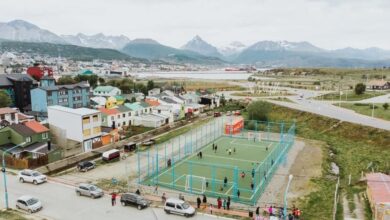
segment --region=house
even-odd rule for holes
[[[70,156],[78,153],[91,151],[92,149],[100,147],[102,145],[101,140],[101,124],[102,126],[101,112],[92,109],[82,108],[75,109],[57,105],[48,107],[48,121],[50,126],[50,130],[57,142],[57,145],[65,149],[65,155]]]
[[[152,96],[160,94],[161,90],[160,88],[154,88],[148,91],[148,96]]]
[[[93,95],[96,96],[103,96],[107,97],[121,95],[121,90],[119,88],[111,86],[97,86],[93,91]]]
[[[169,119],[167,116],[160,114],[150,113],[152,114],[145,114],[137,116],[134,117],[134,125],[137,126],[151,127],[155,128],[160,127],[164,125],[169,123]]]
[[[169,124],[174,122],[174,120],[173,107],[169,105],[159,105],[154,107],[153,106],[152,112],[155,114],[163,115],[167,117],[168,117],[168,122]]]
[[[5,91],[10,97],[13,103],[13,106],[18,108],[18,109],[23,112],[30,110],[31,101],[30,90],[38,86],[37,81],[27,74],[22,74],[18,73],[16,74],[0,74],[0,89]]]
[[[216,108],[220,106],[220,97],[215,95],[209,94],[207,95],[202,95],[200,98],[200,104],[208,106],[211,109]]]
[[[129,126],[133,125],[134,115],[135,113],[131,111],[131,109],[125,106],[118,106],[118,107],[110,109],[104,108],[100,108],[99,110],[102,114],[102,125],[107,127],[116,128],[120,128],[123,126]]]
[[[129,94],[123,94],[122,96],[125,100],[125,102],[131,102],[136,101],[134,102],[139,102],[145,99],[145,95],[142,93],[133,93]]]
[[[37,88],[31,90],[31,108],[33,112],[47,112],[47,107],[49,106],[58,105],[66,107],[73,108],[89,107],[90,103],[89,94],[89,86],[88,82],[81,82],[76,84],[68,85],[55,85],[55,80],[51,77],[45,77],[41,79],[41,86]]]
[[[19,122],[18,115],[19,117],[18,112],[17,110],[13,108],[6,107],[4,108],[0,108],[0,127],[8,126],[9,125],[14,124],[18,124]]]
[[[145,102],[144,102],[140,101],[142,102],[129,103],[125,103],[124,106],[128,108],[132,111],[134,112],[134,116],[139,116],[145,114],[151,113],[152,111],[152,107],[151,107]]]
[[[90,99],[90,103],[91,107],[98,109],[98,108],[105,107],[107,99],[104,97],[97,96],[95,97],[91,97]]]
[[[148,96],[147,99],[157,101],[161,104],[164,105],[171,105],[173,108],[173,112],[175,120],[177,120],[183,118],[185,115],[185,110],[184,105],[186,100],[170,91],[166,90],[161,93],[153,96]]]
[[[373,219],[378,220],[390,219],[390,176],[382,173],[370,173],[366,174],[367,184],[367,195],[373,215]]]
[[[43,155],[48,153],[51,147],[49,129],[44,126],[35,120],[34,120],[26,122],[17,124],[12,124],[4,128],[0,129],[0,148],[5,149],[14,147],[14,146],[22,144],[21,146],[10,151],[11,154],[18,158],[22,158],[30,155],[34,158],[36,158],[40,155]]]
[[[389,81],[385,81],[384,79],[380,80],[371,80],[371,81],[367,83],[367,87],[368,89],[377,90],[385,90],[390,89],[390,83]]]
[[[110,127],[108,127],[102,126],[102,136],[101,141],[102,139],[102,145],[105,145],[116,142],[120,140],[120,135],[118,131],[118,129],[113,129]]]

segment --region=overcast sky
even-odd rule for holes
[[[177,47],[181,46],[194,36],[199,35],[205,40],[216,46],[222,46],[233,41],[239,41],[247,45],[263,40],[309,41],[317,46],[329,49],[348,47],[364,48],[373,46],[390,49],[390,0],[103,0],[0,0],[0,21],[5,22],[16,19],[23,19],[49,30],[57,34],[75,34],[81,32],[87,34],[95,34],[101,32],[105,34],[114,35],[124,34],[131,39],[138,38],[152,38],[164,44]]]

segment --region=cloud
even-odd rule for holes
[[[88,34],[102,33],[114,35],[124,34],[131,38],[153,38],[163,43],[177,47],[182,45],[196,34],[213,44],[220,46],[236,40],[241,41],[246,44],[251,44],[260,40],[275,40],[308,41],[325,48],[336,48],[350,46],[361,48],[375,46],[389,49],[390,29],[388,22],[390,18],[390,1],[384,0],[268,0],[127,0],[113,0],[109,1],[97,0],[69,0],[63,1],[41,0],[0,0],[2,11],[0,15],[0,21],[9,21],[17,18],[27,20],[41,27],[52,31],[58,34],[74,34],[80,32]]]

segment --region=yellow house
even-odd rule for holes
[[[117,101],[115,97],[109,97],[106,102],[105,108],[106,107],[108,109],[110,109],[116,107],[117,103]]]

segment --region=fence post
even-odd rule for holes
[[[334,200],[333,215],[333,220],[336,220],[337,206],[337,198],[338,194],[339,182],[339,176],[336,184],[336,187],[334,196]]]

